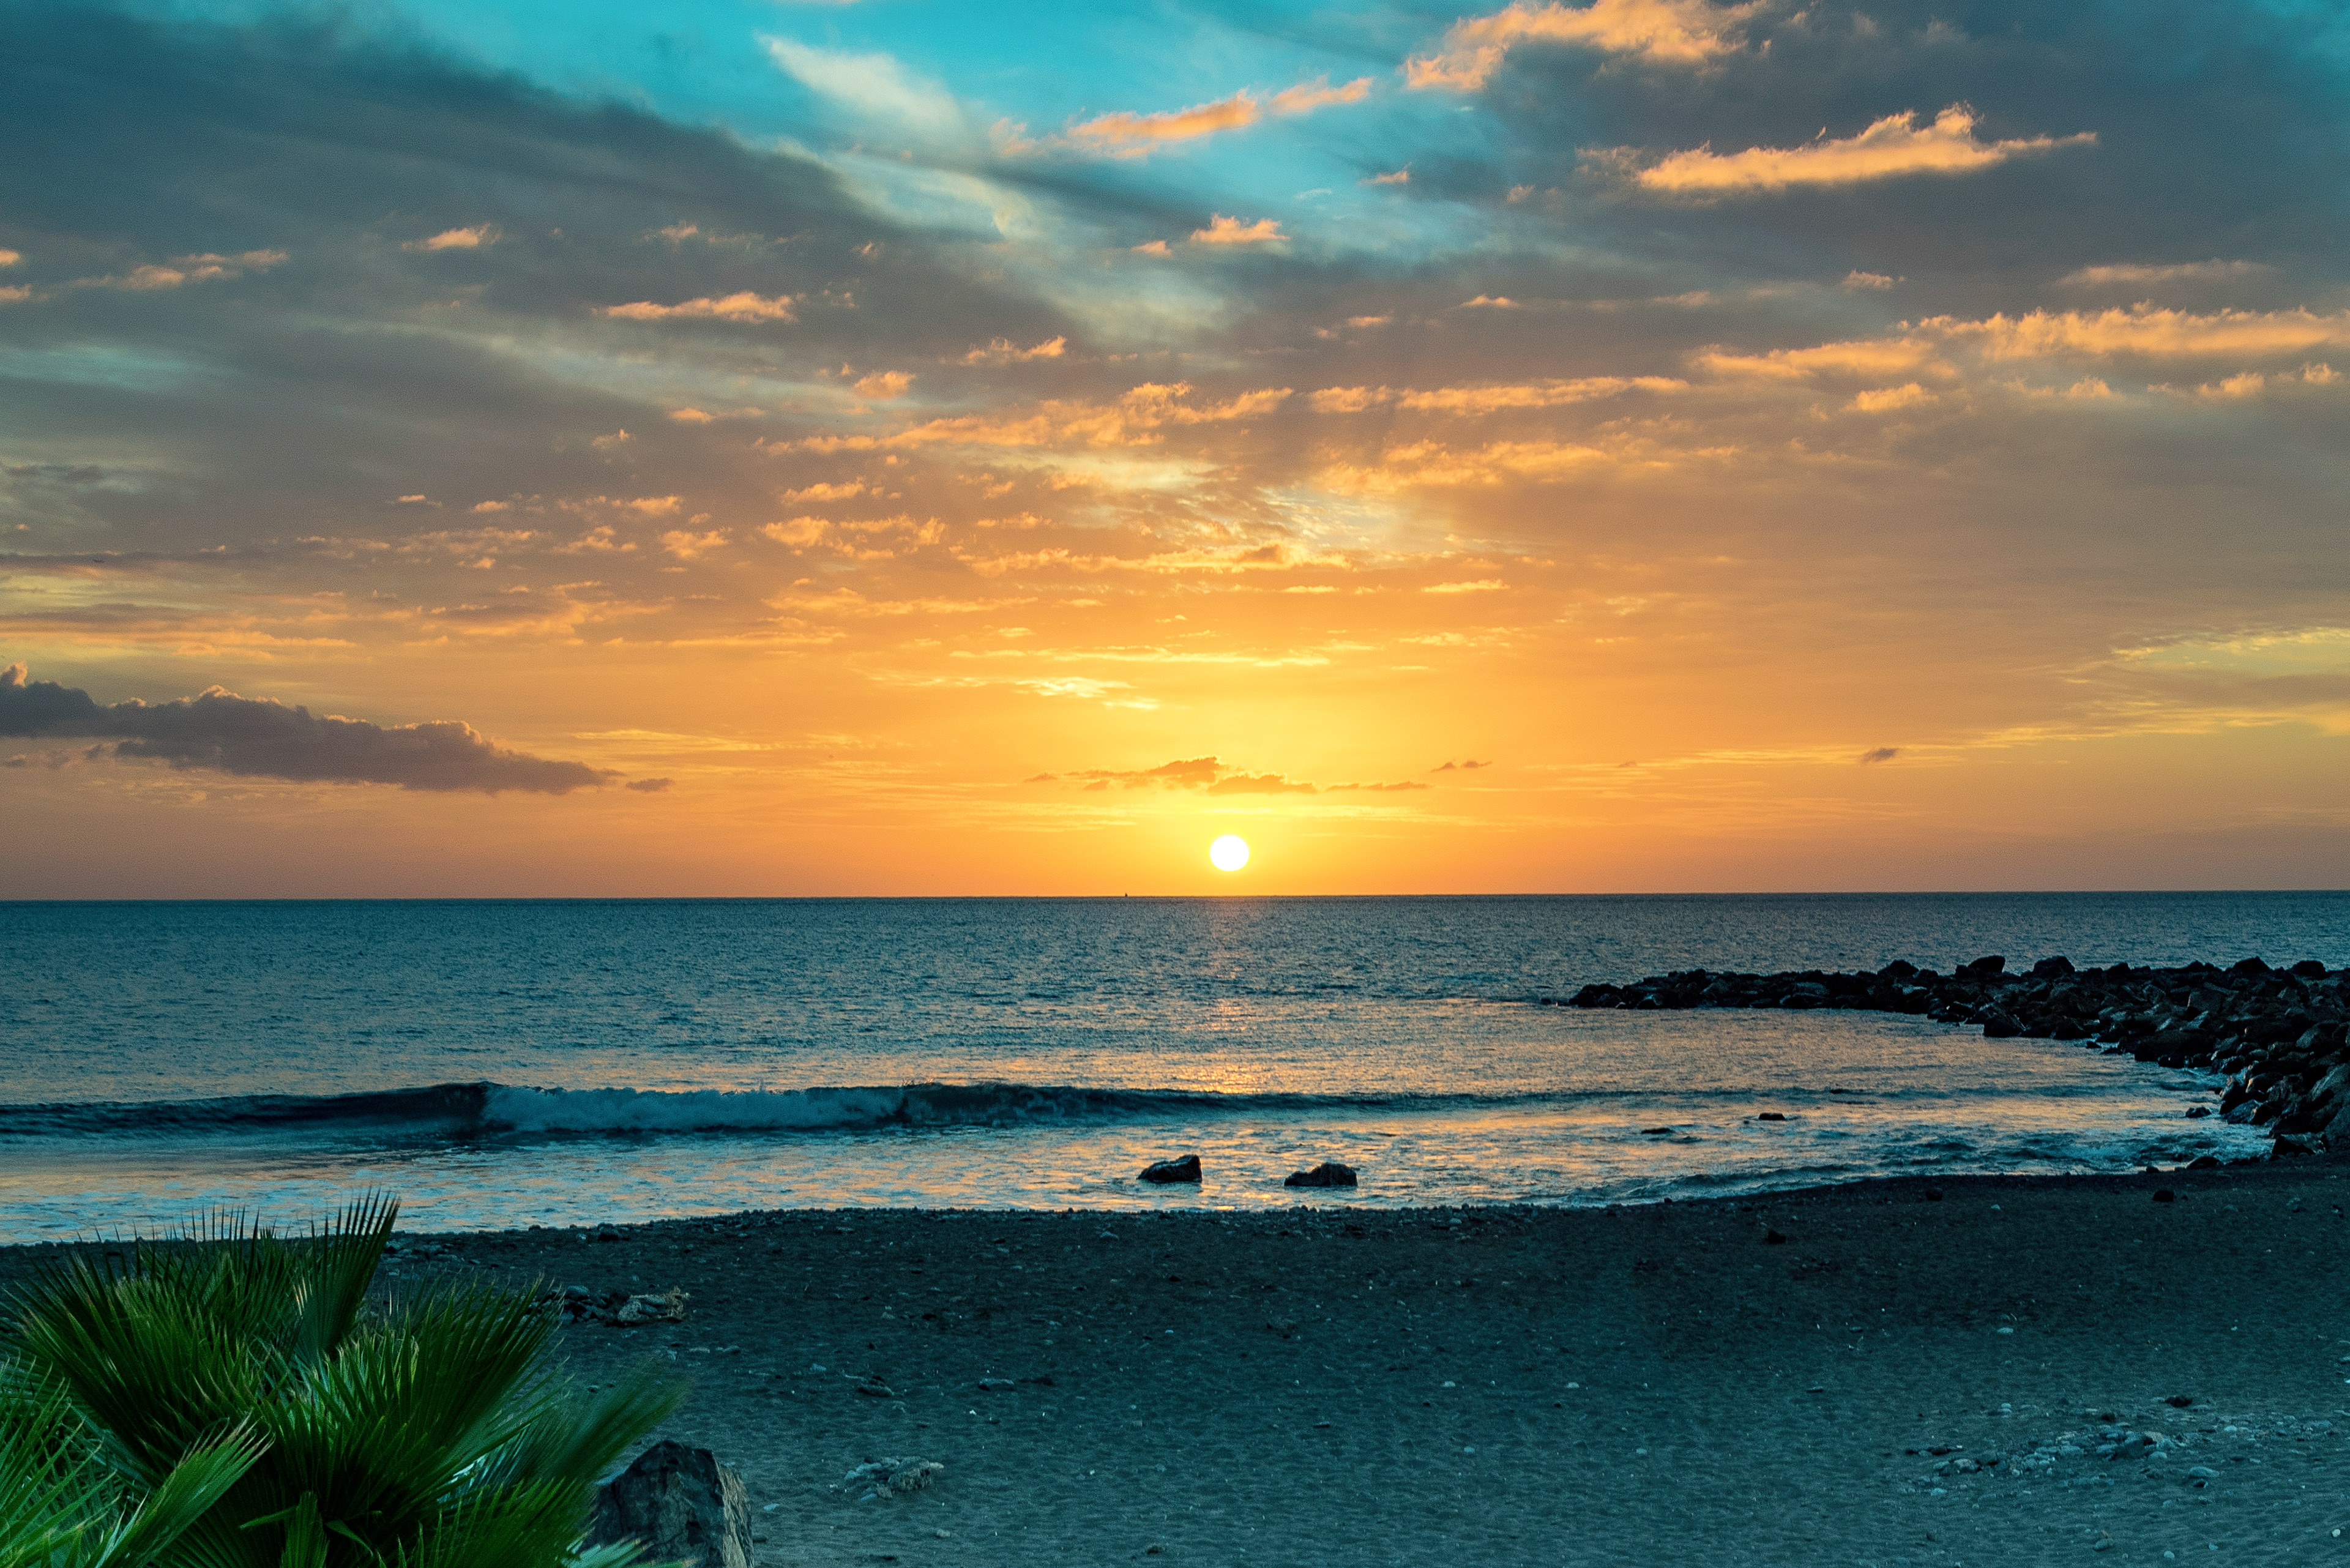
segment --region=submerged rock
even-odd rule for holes
[[[1291,1188],[1352,1188],[1357,1186],[1357,1174],[1353,1168],[1336,1162],[1325,1162],[1307,1171],[1294,1173],[1285,1179],[1284,1186]]]
[[[1142,1181],[1163,1184],[1177,1183],[1200,1183],[1202,1179],[1202,1168],[1199,1156],[1190,1155],[1175,1159],[1162,1160],[1145,1168],[1138,1177]]]

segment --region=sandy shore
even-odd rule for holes
[[[563,1331],[567,1355],[587,1381],[651,1354],[693,1379],[694,1397],[664,1435],[715,1449],[749,1484],[765,1564],[1585,1563],[1972,1563],[2350,1561],[2350,1169],[2313,1161],[2156,1177],[1960,1179],[1870,1183],[1746,1200],[1603,1210],[1352,1211],[1328,1202],[1279,1215],[783,1212],[636,1227],[601,1242],[565,1231],[442,1238],[443,1256],[387,1264],[391,1289],[445,1270],[605,1289],[691,1292],[688,1321],[630,1331],[582,1323]],[[942,1462],[935,1486],[899,1501],[858,1502],[839,1483],[851,1466],[888,1455]],[[2163,1438],[2153,1453],[2097,1456],[2108,1425]],[[0,1279],[48,1249],[0,1256]]]

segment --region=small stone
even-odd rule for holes
[[[1787,1244],[1789,1238],[1772,1228],[1767,1228],[1762,1239],[1765,1244],[1775,1245]]]
[[[2152,1194],[2152,1201],[2158,1203],[2172,1203],[2177,1199],[2173,1190],[2168,1189],[2158,1189]]]
[[[1784,1122],[1787,1118],[1783,1113],[1774,1112],[1764,1112],[1759,1114],[1755,1119],[1761,1122]]]
[[[1197,1154],[1178,1158],[1159,1161],[1146,1168],[1139,1173],[1139,1179],[1157,1184],[1200,1183],[1203,1180],[1201,1165]]]
[[[2194,1402],[2192,1397],[2178,1395],[2168,1397],[2164,1401],[2171,1407],[2183,1409],[2191,1406]]]
[[[983,1378],[977,1381],[977,1387],[983,1391],[1008,1391],[1015,1388],[1016,1385],[1014,1380],[1006,1378]]]

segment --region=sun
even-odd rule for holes
[[[1220,870],[1232,872],[1243,868],[1250,859],[1250,848],[1246,841],[1236,836],[1228,835],[1217,838],[1210,846],[1209,857],[1212,864]]]

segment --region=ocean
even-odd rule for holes
[[[1991,952],[2018,966],[2061,952],[2078,964],[2350,961],[2350,893],[2185,894],[841,900],[0,903],[10,978],[0,1002],[0,1242],[154,1231],[226,1205],[296,1224],[367,1189],[396,1192],[419,1229],[570,1226],[777,1207],[1096,1208],[1633,1203],[1909,1173],[2113,1170],[2264,1150],[2257,1132],[2185,1112],[2211,1100],[2217,1081],[2049,1040],[2000,1040],[1917,1018],[1843,1011],[1590,1012],[1544,1004],[1588,983],[1681,970],[1872,969],[1898,957],[1939,971]],[[1191,1152],[1206,1167],[1200,1188],[1156,1188],[1133,1179],[1144,1163]],[[1283,1177],[1330,1158],[1359,1169],[1357,1189],[1298,1192]]]

